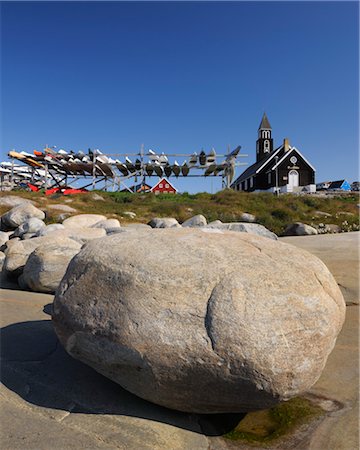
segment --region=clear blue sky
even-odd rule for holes
[[[273,129],[274,144],[279,145],[286,136],[317,168],[317,181],[345,178],[352,181],[358,178],[358,83],[359,79],[358,42],[359,3],[343,2],[236,2],[231,3],[179,2],[100,2],[3,2],[1,6],[2,60],[2,107],[1,160],[10,149],[31,151],[47,144],[75,150],[99,147],[104,153],[139,151],[141,144],[158,151],[186,153],[214,147],[219,153],[241,144],[248,165],[254,162],[257,130],[262,114],[266,111]],[[180,190],[196,191],[220,189],[220,181],[189,179],[173,181]]]

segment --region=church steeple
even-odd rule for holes
[[[256,160],[257,162],[261,160],[265,157],[272,152],[273,148],[272,129],[268,119],[265,112],[264,113],[261,122],[258,129],[258,139],[256,143],[256,153],[257,157]]]

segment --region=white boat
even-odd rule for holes
[[[196,165],[198,160],[198,156],[196,152],[194,152],[190,157],[189,161],[189,165],[190,167]]]
[[[211,165],[211,164],[215,163],[216,155],[215,149],[213,147],[206,157],[206,163],[207,165]]]
[[[164,165],[168,164],[168,157],[162,152],[160,156],[159,157],[159,162],[162,166],[166,166]]]

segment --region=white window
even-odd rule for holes
[[[165,188],[169,188],[169,184],[167,182],[165,185]]]
[[[271,184],[271,172],[269,172],[268,175],[268,184]]]
[[[160,183],[159,188],[163,188],[163,183]]]
[[[265,140],[265,138],[269,138],[270,136],[269,137],[270,131],[263,130],[265,131],[262,132],[262,136]]]
[[[264,150],[265,152],[269,152],[270,148],[269,142],[270,141],[266,140],[264,142]]]

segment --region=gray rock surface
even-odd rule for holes
[[[22,279],[22,283],[31,290],[37,292],[53,293],[57,288],[66,271],[66,269],[70,261],[81,249],[81,244],[69,238],[63,238],[62,240],[58,240],[54,243],[43,245],[37,248],[32,252],[27,260],[23,270]]]
[[[28,220],[32,218],[37,218],[41,220],[45,219],[45,213],[31,204],[29,203],[25,203],[13,208],[1,217],[2,224],[9,229],[15,229]]]
[[[21,237],[21,239],[25,240],[27,239],[31,239],[35,237],[38,237],[36,233],[24,233]]]
[[[120,223],[118,219],[107,219],[96,223],[90,227],[93,228],[102,228],[106,230],[107,231],[108,229],[119,228],[121,227]]]
[[[47,206],[47,209],[55,210],[59,211],[73,213],[78,211],[74,208],[67,205],[59,204],[53,204]]]
[[[213,229],[218,229],[224,231],[226,230],[231,231],[248,233],[272,239],[277,241],[277,235],[266,228],[262,225],[253,223],[231,222],[233,223],[223,223],[219,221],[215,221],[208,224],[206,228]]]
[[[149,225],[141,223],[130,223],[125,225],[124,228],[129,229],[150,229],[153,228]]]
[[[0,251],[0,271],[2,271],[6,256],[3,252]]]
[[[245,222],[252,223],[256,222],[256,218],[253,214],[247,213],[242,213],[240,218],[241,222]]]
[[[34,203],[31,201],[17,196],[9,195],[7,196],[0,197],[0,206],[4,206],[12,208],[21,205],[19,204],[30,203]]]
[[[315,211],[314,214],[314,216],[319,217],[330,217],[333,216],[329,213],[328,213],[321,211]]]
[[[107,220],[107,219],[104,215],[92,214],[79,214],[81,215],[76,215],[68,218],[63,221],[63,225],[66,227],[72,228],[77,227],[90,227],[101,221]]]
[[[207,225],[207,221],[205,217],[204,216],[199,214],[188,219],[182,223],[182,226],[185,227],[203,227]]]
[[[89,242],[71,262],[56,294],[53,309],[53,322],[60,340],[69,354],[84,362],[138,396],[164,406],[189,412],[212,413],[243,411],[265,408],[310,389],[319,377],[343,323],[345,314],[344,299],[333,277],[321,261],[307,252],[279,242],[244,233],[237,233],[205,228],[195,230],[182,228],[175,230],[162,230],[127,232]]]
[[[4,265],[4,270],[10,275],[15,276],[19,276],[22,272],[27,260],[29,256],[38,246],[43,245],[50,243],[56,242],[56,237],[47,236],[45,237],[36,237],[32,239],[24,240],[19,240],[16,242],[12,243],[16,238],[10,240],[6,254],[6,257]]]
[[[92,200],[99,201],[105,201],[105,199],[103,197],[96,193],[92,193],[91,196]]]
[[[154,218],[147,224],[153,228],[166,228],[181,227],[181,226],[178,221],[174,218]]]
[[[38,236],[46,236],[59,230],[61,230],[65,229],[64,225],[58,223],[52,224],[46,226],[37,232]]]
[[[296,223],[288,225],[285,230],[283,235],[286,236],[295,236],[310,235],[314,235],[318,234],[317,230],[313,227],[304,223],[296,222]]]
[[[6,232],[0,231],[0,246],[3,246],[9,239],[9,234]]]
[[[20,225],[14,232],[14,236],[17,237],[21,237],[25,234],[28,233],[32,233],[37,234],[45,227],[45,223],[41,220],[35,217],[32,217]]]

